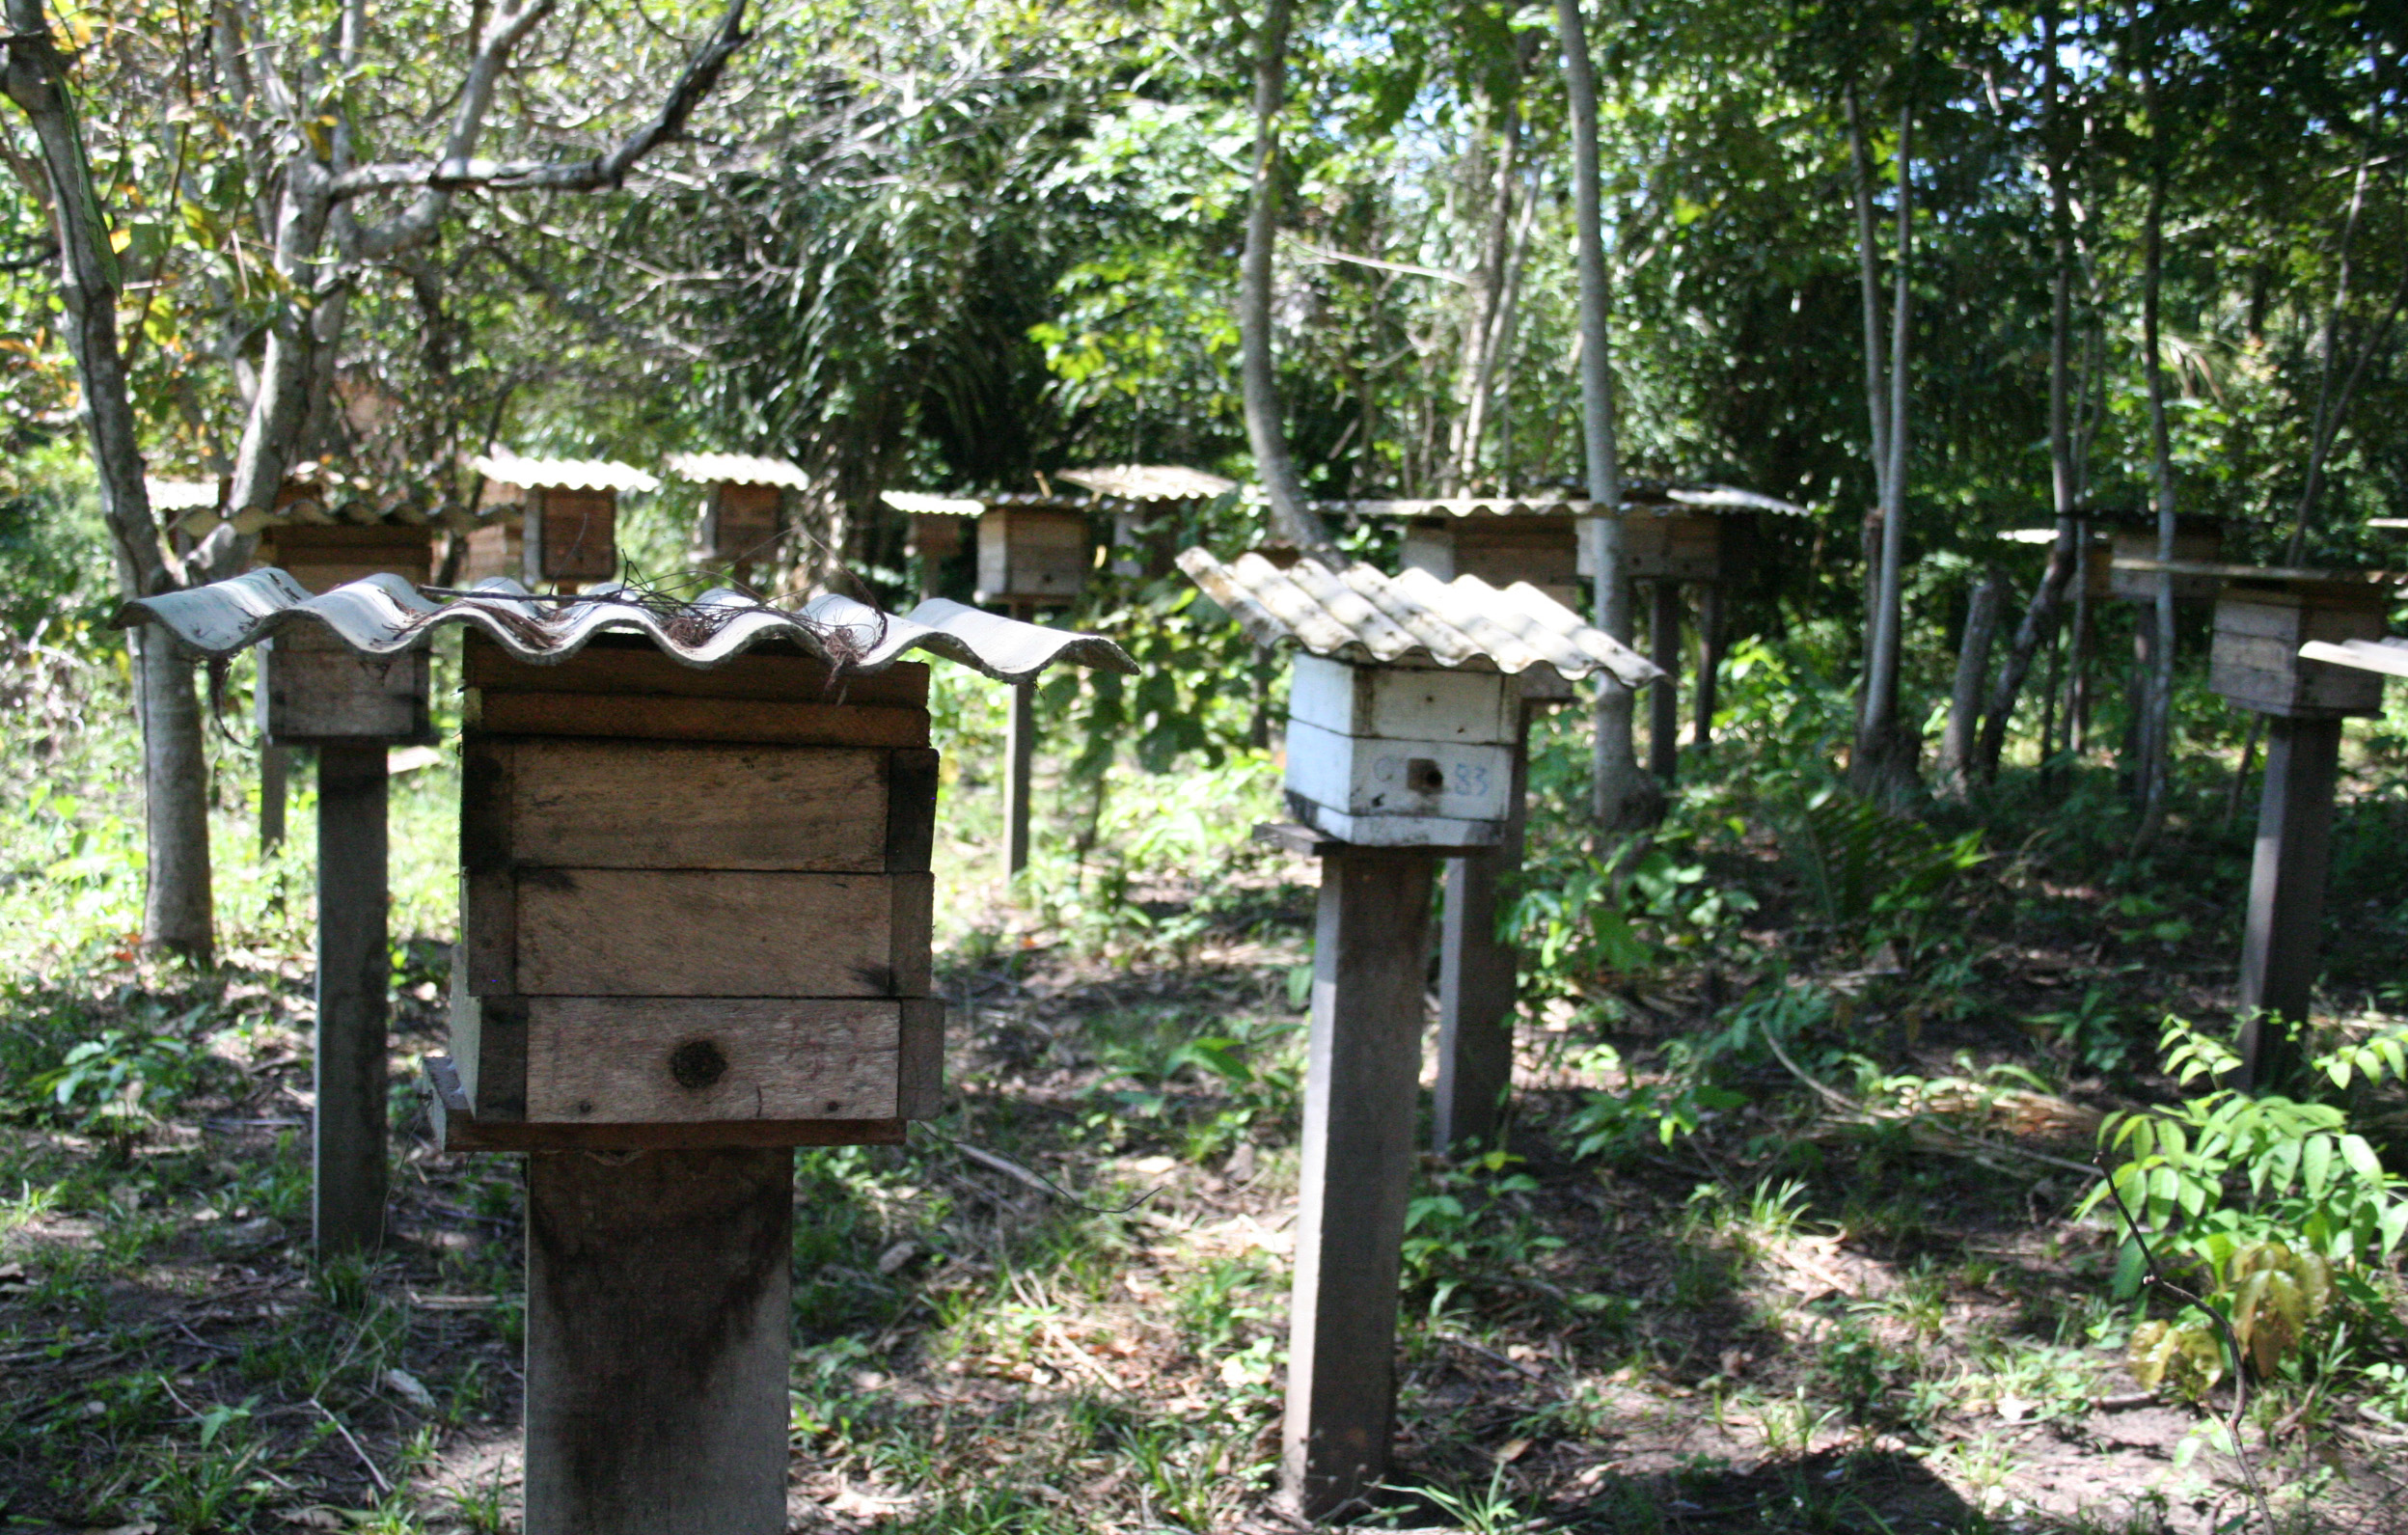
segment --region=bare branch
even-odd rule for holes
[[[688,64],[654,117],[607,153],[573,161],[475,159],[470,156],[492,96],[493,83],[509,49],[552,1],[534,0],[521,11],[497,19],[480,50],[444,155],[436,160],[373,164],[353,169],[332,179],[332,194],[339,202],[378,190],[422,187],[425,191],[409,211],[365,234],[361,254],[376,258],[417,243],[430,233],[453,192],[471,189],[585,191],[618,187],[637,163],[660,145],[680,137],[693,108],[713,89],[728,59],[750,39],[742,25],[748,0],[731,0],[715,34]]]

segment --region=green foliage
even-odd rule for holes
[[[1832,785],[1816,790],[1784,820],[1783,845],[1825,920],[1839,925],[1869,923],[1887,931],[1918,936],[1942,892],[1953,881],[1983,861],[1982,834],[1976,830],[1947,838],[1923,821],[1901,815]]]

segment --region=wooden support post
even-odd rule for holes
[[[1650,643],[1652,661],[1665,673],[1662,679],[1652,686],[1650,700],[1649,772],[1666,785],[1672,784],[1677,775],[1678,753],[1681,597],[1679,583],[1669,580],[1654,582]]]
[[[1512,1076],[1518,974],[1516,949],[1495,937],[1503,887],[1519,873],[1524,850],[1528,750],[1532,704],[1519,702],[1519,730],[1514,754],[1505,832],[1498,845],[1446,861],[1440,962],[1438,1055],[1434,1109],[1433,1148],[1440,1154],[1497,1147]]]
[[[1034,740],[1034,683],[1025,682],[1013,688],[1010,700],[1005,748],[1004,824],[1006,879],[1015,879],[1026,868],[1029,860]],[[1034,604],[1015,600],[1007,606],[1011,617],[1022,621],[1034,621]]]
[[[289,749],[263,744],[260,749],[259,851],[263,857],[283,843],[287,833],[287,786],[289,759]]]
[[[2298,1070],[2316,970],[2329,859],[2329,842],[2341,726],[2339,717],[2271,718],[2241,962],[2240,1005],[2245,1020],[2241,1039],[2246,1084],[2255,1090],[2282,1086]]]
[[[2091,683],[2091,658],[2093,640],[2095,606],[2091,594],[2088,574],[2091,523],[2087,518],[2075,519],[2078,558],[2072,580],[2073,611],[2067,657],[2067,750],[2077,761],[2088,751],[2092,701]]]
[[[387,1186],[387,1029],[390,961],[387,940],[387,747],[380,742],[323,744],[317,748],[318,942],[316,985],[314,1235],[319,1257],[375,1247],[382,1241]]]
[[[1711,749],[1714,714],[1718,703],[1718,682],[1725,645],[1724,589],[1717,584],[1706,585],[1699,598],[1699,662],[1695,689],[1695,722],[1691,745],[1702,754]]]
[[[525,1535],[778,1535],[785,1530],[793,1153],[780,1148],[632,1152],[543,1152],[530,1156],[526,1328]]]
[[[1339,845],[1324,853],[1318,907],[1282,1460],[1282,1495],[1303,1518],[1320,1520],[1352,1502],[1381,1481],[1388,1466],[1395,1391],[1394,1342],[1403,1229],[1414,1157],[1414,1124],[1422,1035],[1424,942],[1436,857],[1426,850]]]

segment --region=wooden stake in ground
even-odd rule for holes
[[[1442,1155],[1497,1147],[1512,1078],[1518,967],[1517,950],[1495,934],[1505,890],[1520,872],[1525,841],[1525,810],[1531,702],[1523,701],[1515,752],[1505,830],[1499,844],[1446,861],[1440,948],[1438,1060],[1434,1106],[1433,1148]]]
[[[784,1532],[793,1153],[783,1148],[534,1153],[529,1165],[525,1528],[527,1535],[777,1535]]]
[[[2384,631],[2384,589],[2367,581],[2308,572],[2199,566],[2234,577],[2217,601],[2209,685],[2230,702],[2268,718],[2269,745],[2245,922],[2238,1000],[2242,1021],[2243,1085],[2256,1091],[2282,1087],[2300,1070],[2316,970],[2342,719],[2380,713],[2382,677],[2375,673],[2302,657],[2301,647],[2372,641]],[[2155,569],[2168,583],[2190,569],[2160,564]]]
[[[387,1188],[388,1000],[390,969],[388,945],[387,745],[380,740],[364,743],[323,743],[317,750],[318,924],[314,1130],[314,1238],[320,1256],[374,1248],[382,1244]]]
[[[1677,681],[1680,670],[1682,603],[1679,583],[1664,579],[1652,584],[1651,659],[1664,673],[1663,679],[1655,684],[1650,693],[1650,738],[1649,772],[1668,787],[1677,776],[1680,701]]]
[[[1436,859],[1429,850],[1323,844],[1298,1216],[1281,1483],[1283,1496],[1304,1519],[1325,1519],[1370,1491],[1387,1471],[1395,1399],[1394,1340],[1404,1222],[1411,1177],[1423,1008],[1422,958]]]
[[[285,749],[263,745],[260,751],[259,851],[263,856],[282,844],[286,836],[289,754]]]

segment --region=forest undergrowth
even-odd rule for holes
[[[1734,661],[1718,745],[1686,757],[1675,812],[1647,847],[1600,856],[1578,829],[1586,731],[1570,720],[1541,728],[1530,870],[1510,919],[1526,954],[1517,1091],[1504,1145],[1421,1165],[1405,1253],[1397,1472],[1360,1524],[1479,1531],[2186,1531],[2401,1528],[2408,1394],[2399,1278],[2402,1015],[2393,963],[2408,916],[2398,835],[2408,803],[2364,740],[2338,832],[2320,1078],[2277,1100],[2218,1096],[2249,836],[2225,822],[2226,763],[2190,758],[2174,831],[2141,863],[2108,757],[2016,770],[1985,802],[1898,820],[1837,792],[1820,764],[1847,705],[1795,646],[1747,645]],[[1079,757],[1071,699],[1052,699],[1039,864],[1012,891],[993,871],[1000,695],[941,670],[940,977],[949,1007],[948,1109],[903,1146],[799,1153],[790,1514],[796,1529],[996,1532],[1288,1529],[1272,1506],[1314,870],[1246,836],[1276,806],[1272,757],[1233,746],[1156,775]],[[306,771],[286,848],[259,855],[246,726],[214,737],[222,963],[200,974],[135,960],[140,848],[123,676],[90,636],[51,634],[8,658],[0,978],[0,1529],[500,1531],[514,1528],[522,1271],[520,1167],[511,1157],[441,1154],[428,1137],[417,1062],[444,1045],[456,781],[440,754],[396,758],[392,1199],[388,1247],[373,1262],[307,1262],[312,842]],[[2102,1156],[2147,1242],[2097,1193]]]

